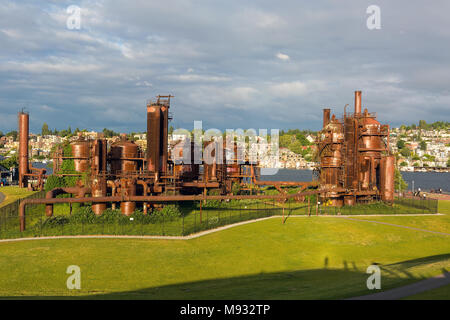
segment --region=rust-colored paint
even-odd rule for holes
[[[333,191],[323,195],[323,201],[331,200],[332,205],[354,205],[361,197],[365,202],[369,198],[375,199],[379,197],[386,201],[390,201],[391,192],[385,193],[382,189],[390,189],[386,185],[385,178],[393,174],[393,169],[385,163],[392,160],[382,160],[383,155],[393,158],[389,149],[389,126],[380,124],[376,119],[376,115],[369,113],[366,108],[361,114],[361,91],[355,91],[355,110],[354,114],[344,112],[344,117],[340,120],[333,118],[327,124],[328,112],[324,110],[324,127],[319,134],[318,141],[320,180],[320,189],[332,189]],[[387,143],[382,139],[387,138]]]
[[[23,188],[27,187],[27,183],[28,179],[26,175],[29,173],[29,157],[28,152],[29,130],[29,114],[24,112],[19,112],[18,115],[19,139],[19,186]]]

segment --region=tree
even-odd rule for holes
[[[18,167],[18,161],[17,156],[15,153],[14,155],[1,161],[0,162],[1,165],[6,168],[9,169],[12,167]]]
[[[450,158],[447,162],[447,167],[449,167],[450,169]]]
[[[408,187],[408,183],[404,180],[400,171],[396,167],[394,177],[395,189],[401,192],[402,191],[406,190]]]
[[[404,161],[400,163],[400,167],[401,166],[404,167],[402,166],[407,166],[407,162]]]
[[[42,127],[42,128],[41,132],[42,136],[50,135],[51,133],[51,132],[48,127],[47,123],[44,123]]]
[[[427,150],[427,146],[426,142],[422,140],[419,145],[421,150],[427,151],[425,150]]]
[[[419,123],[419,128],[422,129],[428,129],[428,125],[425,120],[420,120]]]
[[[13,138],[14,142],[15,141],[17,140],[18,132],[15,130],[9,132],[5,135],[8,136],[9,138],[9,136]]]
[[[404,157],[410,157],[411,153],[411,152],[408,148],[404,148],[400,150],[400,154]]]
[[[397,147],[399,150],[404,148],[405,146],[405,141],[404,141],[400,139],[399,141],[398,139],[397,146]]]

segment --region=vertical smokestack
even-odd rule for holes
[[[323,127],[327,126],[329,124],[330,120],[330,109],[323,109]]]
[[[152,105],[147,105],[147,170],[154,172],[159,172],[160,164],[160,143],[161,136],[160,132],[161,118],[161,109],[159,105]]]
[[[18,116],[19,138],[19,186],[23,188],[23,187],[27,187],[27,176],[23,176],[29,172],[28,157],[28,152],[29,130],[29,114],[23,112],[19,112]]]
[[[355,115],[357,114],[361,114],[361,91],[355,91]]]
[[[162,139],[161,144],[161,151],[160,149],[161,157],[161,171],[165,173],[166,171],[167,173],[168,150],[168,106],[162,106],[161,109],[161,135]]]

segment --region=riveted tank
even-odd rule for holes
[[[123,139],[117,142],[112,145],[110,153],[111,157],[111,168],[112,172],[117,173],[124,173],[135,172],[138,168],[138,164],[137,160],[139,153],[139,148],[134,142]]]
[[[97,178],[92,181],[92,197],[105,197],[106,195],[106,190],[107,186],[106,181],[104,178]],[[97,215],[101,215],[106,208],[106,203],[93,203],[92,206],[92,211]]]
[[[80,172],[88,172],[89,168],[89,164],[90,146],[89,141],[84,140],[81,136],[77,141],[72,142],[71,145],[72,155],[74,159],[74,163],[75,171]]]
[[[394,202],[394,186],[395,164],[395,157],[391,155],[389,156],[385,156],[381,158],[380,169],[380,184],[381,198],[383,201]]]
[[[320,176],[321,188],[329,190],[326,197],[330,199],[333,205],[338,206],[342,206],[343,203],[337,190],[341,185],[339,178],[340,178],[340,173],[342,162],[343,127],[341,122],[338,121],[333,114],[331,121],[330,118],[330,109],[324,109],[324,120],[323,122],[324,126],[320,134],[320,148],[321,174]]]
[[[360,159],[359,176],[360,186],[362,190],[372,190],[376,188],[376,171],[380,164],[381,152],[383,149],[381,135],[381,125],[375,118],[375,116],[368,113],[367,109],[365,109],[362,118],[359,119],[360,135],[358,146],[358,150],[360,153]]]

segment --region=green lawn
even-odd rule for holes
[[[445,213],[450,214],[450,200],[439,200],[438,212],[443,213]]]
[[[382,286],[383,290],[406,284],[436,275],[450,268],[450,236],[434,234],[363,221],[355,221],[333,217],[289,217],[284,225],[280,217],[239,226],[190,240],[94,239],[76,239],[42,240],[7,243],[0,243],[0,296],[72,296],[93,298],[178,299],[337,299],[372,293],[366,287],[366,268],[373,263],[380,264],[382,271]],[[369,218],[396,224],[405,225],[450,233],[450,215],[442,216],[412,217],[377,217]],[[78,265],[81,269],[81,290],[67,290],[66,285],[66,268],[70,265]],[[436,294],[442,298],[450,299],[444,288]]]
[[[28,196],[36,192],[34,191],[29,191],[28,189],[24,188],[20,188],[16,186],[6,186],[0,188],[0,192],[4,194],[5,195],[5,199],[4,201],[0,203],[0,208],[17,200]]]

